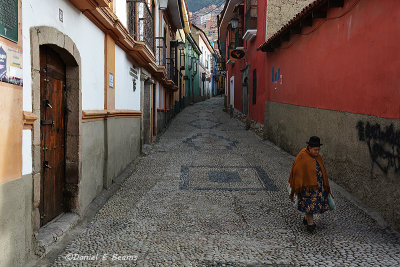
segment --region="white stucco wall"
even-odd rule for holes
[[[32,172],[32,134],[31,130],[23,130],[22,141],[22,150],[23,148],[22,155],[22,175],[31,174]]]
[[[160,108],[160,100],[159,102],[160,96],[159,97],[160,92],[160,87],[159,83],[157,83],[156,88],[156,107],[159,108]]]
[[[137,72],[136,86],[136,90],[133,92],[133,78],[130,74],[130,68],[134,66],[131,58],[116,44],[115,53],[115,105],[116,109],[133,110],[140,110],[140,94],[141,90],[140,85],[140,68],[134,68]]]
[[[126,28],[128,28],[127,13],[127,4],[126,0],[114,0],[115,10],[115,12],[118,17],[118,18],[125,27]]]
[[[23,49],[24,71],[23,104],[24,111],[32,111],[32,93],[31,70],[30,39],[30,28],[34,26],[49,26],[57,29],[71,38],[76,45],[80,53],[81,59],[82,105],[82,110],[95,110],[104,109],[104,33],[99,29],[83,14],[67,1],[57,0],[46,1],[40,0],[31,0],[27,1],[22,1],[22,11],[23,15],[22,20]],[[63,10],[63,22],[58,20],[59,9]],[[78,29],[85,29],[84,31]]]

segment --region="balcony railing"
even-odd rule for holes
[[[220,47],[219,47],[221,54],[222,57],[225,58],[226,58],[226,42],[220,42]]]
[[[130,33],[134,40],[144,42],[154,54],[154,19],[151,11],[147,4],[140,0],[127,0],[128,4],[128,29]]]
[[[237,29],[235,33],[235,40],[234,45],[235,43],[234,47],[235,45],[234,49],[238,47],[243,47],[243,35],[242,31],[239,30],[241,29]]]
[[[245,32],[248,30],[257,29],[257,0],[246,0],[246,5],[247,7],[245,15]]]
[[[173,81],[177,86],[178,83],[178,69],[176,67],[175,59],[173,58],[167,58],[167,65],[168,79]]]
[[[128,28],[130,35],[135,39],[133,40],[138,40],[137,33],[137,15],[136,17],[137,11],[137,2],[129,1],[128,4]]]
[[[166,48],[167,48],[166,41],[165,37],[157,37],[155,38],[156,42],[156,52],[157,64],[160,66],[166,66],[166,55],[167,57]]]

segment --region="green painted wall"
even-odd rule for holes
[[[188,79],[184,80],[185,84],[185,92],[186,98],[192,98],[193,95],[196,99],[196,97],[200,96],[199,77],[199,68],[198,64],[199,58],[199,54],[195,49],[194,47],[188,39],[186,39],[185,60],[185,72]],[[196,58],[196,62],[192,65],[192,57]],[[197,67],[197,73],[194,72]]]

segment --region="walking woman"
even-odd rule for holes
[[[289,182],[291,190],[290,195],[290,200],[293,201],[295,193],[298,198],[298,210],[304,213],[303,223],[307,226],[307,230],[311,232],[315,230],[316,226],[313,216],[315,214],[321,214],[328,210],[329,210],[328,200],[328,196],[330,192],[330,187],[325,168],[321,157],[319,153],[321,145],[320,142],[320,138],[316,136],[312,136],[307,143],[307,146],[299,152],[293,164],[289,178]]]

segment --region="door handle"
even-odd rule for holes
[[[52,107],[49,100],[47,99],[44,100],[45,104],[45,108],[46,107],[52,108]]]
[[[51,169],[52,168],[48,163],[48,161],[44,161],[43,164],[43,168],[46,169],[46,168]]]

